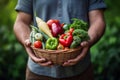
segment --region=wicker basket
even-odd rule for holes
[[[61,65],[62,63],[63,65],[63,62],[67,61],[67,60],[75,58],[76,56],[80,54],[81,51],[81,47],[80,47],[73,49],[59,50],[45,50],[36,48],[32,46],[31,46],[34,51],[34,52],[37,57],[43,58],[47,58],[46,59],[51,61],[55,64]]]

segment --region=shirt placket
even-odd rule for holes
[[[58,7],[57,12],[57,16],[61,21],[62,15],[62,0],[58,0]]]

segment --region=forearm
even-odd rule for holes
[[[17,22],[16,24],[15,22],[14,28],[14,32],[16,36],[16,37],[21,44],[24,44],[24,41],[29,38],[30,31],[29,26],[30,25],[27,25],[21,22]]]
[[[102,11],[96,10],[98,11],[93,11],[89,13],[90,18],[89,16],[90,23],[90,27],[88,31],[88,33],[90,37],[90,46],[94,45],[97,41],[98,42],[103,35],[105,31],[105,24],[103,11]]]
[[[29,27],[31,23],[31,19],[30,15],[22,13],[21,11],[20,14],[19,12],[15,22],[14,27],[14,32],[16,36],[16,37],[21,44],[24,45],[24,41],[29,38],[30,31],[30,27]]]

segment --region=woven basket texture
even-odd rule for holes
[[[40,58],[46,58],[48,60],[52,61],[54,64],[61,65],[66,61],[70,59],[72,59],[76,57],[80,54],[82,48],[80,47],[73,49],[59,50],[49,50],[39,49],[32,46],[32,48],[36,56]]]

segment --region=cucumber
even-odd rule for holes
[[[42,49],[45,49],[45,42],[42,42]]]
[[[30,38],[29,38],[31,43],[33,43],[32,34],[33,36],[33,31],[32,30],[30,34]]]
[[[30,36],[30,42],[33,44],[35,41],[35,37],[33,36],[37,33],[35,31],[31,31]]]

